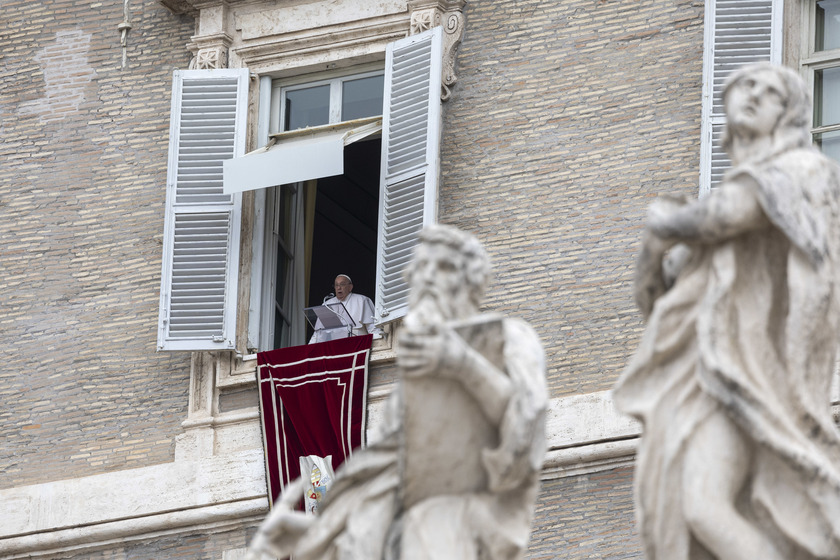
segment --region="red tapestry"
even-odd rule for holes
[[[307,455],[332,456],[332,469],[336,469],[364,442],[368,359],[372,343],[372,335],[365,335],[259,353],[257,369],[269,499],[272,506],[285,487],[300,475],[299,458]]]

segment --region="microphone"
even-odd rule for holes
[[[328,300],[336,296],[335,295],[334,293],[329,293],[323,298],[322,303],[323,304]]]

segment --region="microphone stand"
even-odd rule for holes
[[[322,301],[322,305],[323,305],[330,299],[335,297],[335,293],[329,293],[324,297]],[[353,326],[348,324],[347,326],[348,330],[348,337],[350,337],[355,336],[355,335],[353,331]]]

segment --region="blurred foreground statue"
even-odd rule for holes
[[[728,123],[723,143],[733,162],[720,187],[702,199],[689,202],[661,199],[651,206],[637,270],[636,299],[648,322],[640,345],[613,392],[617,407],[641,420],[644,430],[637,455],[636,501],[642,539],[648,559],[802,560],[840,558],[840,435],[831,415],[830,382],[840,339],[840,179],[838,167],[811,146],[808,128],[810,107],[805,83],[790,69],[763,64],[741,68],[729,80],[723,93]]]
[[[302,482],[293,483],[260,528],[251,545],[251,559],[267,553],[282,557],[293,553],[295,560],[335,559],[348,560],[511,560],[521,558],[526,548],[545,448],[544,424],[547,403],[543,351],[534,330],[521,321],[479,313],[479,303],[490,270],[484,248],[470,235],[448,226],[432,226],[424,230],[408,274],[411,289],[410,308],[398,346],[399,379],[383,430],[370,446],[354,454],[339,470],[317,518],[291,510],[301,497]]]

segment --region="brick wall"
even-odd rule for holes
[[[122,69],[118,25],[123,19],[123,1],[106,2],[5,0],[0,15],[0,50],[5,54],[0,72],[0,128],[2,132],[0,179],[0,327],[5,341],[0,357],[0,459],[3,468],[1,488],[172,461],[174,439],[186,414],[190,356],[155,352],[169,117],[171,73],[175,67],[186,68],[189,58],[184,46],[192,32],[192,20],[173,15],[153,0],[132,0],[128,69]]]
[[[544,482],[536,506],[536,517],[533,525],[528,556],[529,560],[563,559],[568,560],[602,558],[614,560],[643,558],[640,538],[635,528],[632,486],[632,468],[620,468],[602,472]]]
[[[660,193],[679,192],[695,197],[698,191],[703,29],[703,2],[686,0],[665,3],[652,0],[568,0],[561,2],[472,0],[466,5],[467,32],[458,54],[458,82],[446,107],[442,154],[441,221],[473,231],[487,246],[498,267],[486,307],[524,318],[537,328],[547,350],[550,392],[555,397],[607,389],[614,382],[637,343],[642,326],[631,295],[632,270],[647,204]]]

